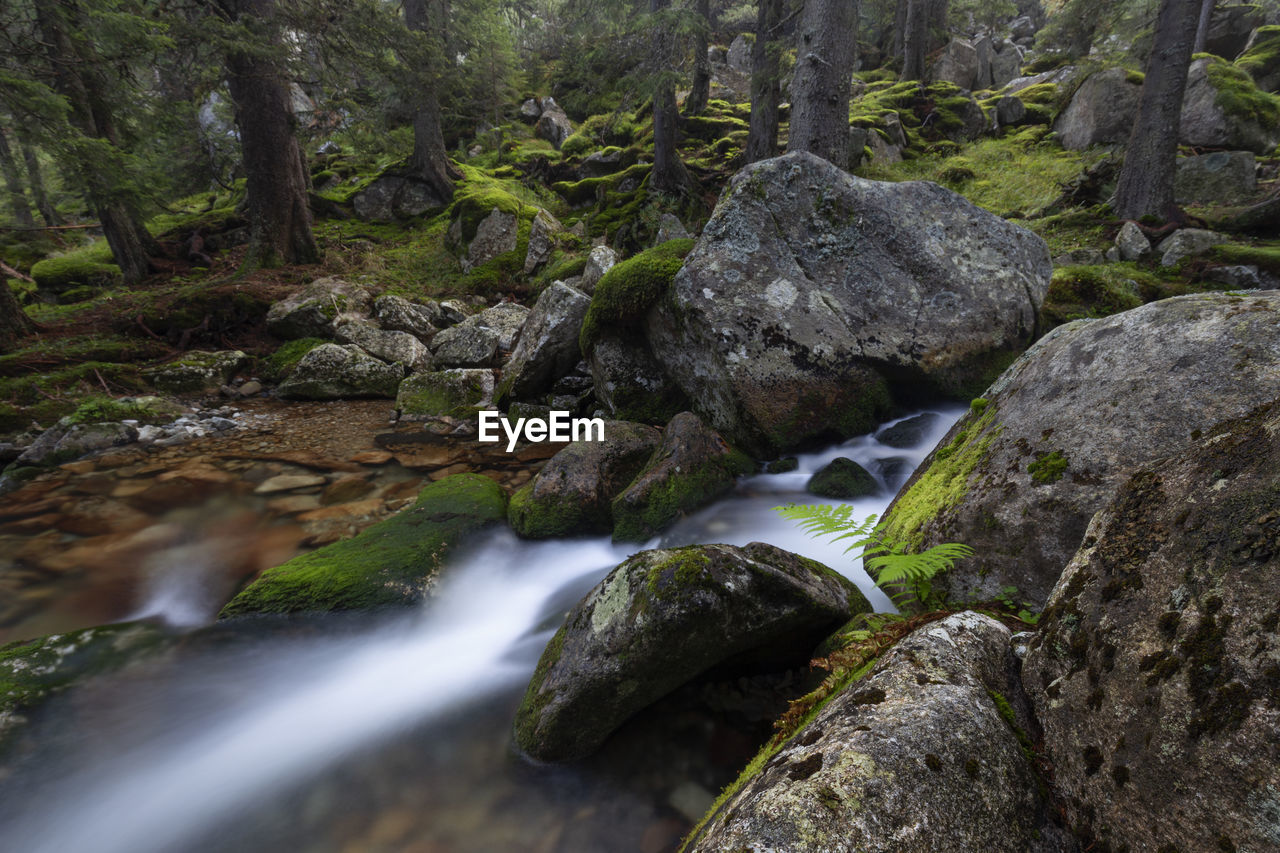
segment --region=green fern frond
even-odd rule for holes
[[[803,505],[791,504],[774,508],[783,518],[796,523],[811,537],[832,537],[832,541],[855,540],[845,548],[846,553],[879,541],[879,527],[875,524],[877,517],[874,513],[858,524],[853,517],[854,506],[850,505]]]

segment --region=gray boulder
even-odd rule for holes
[[[820,564],[766,544],[753,543],[745,547],[714,545],[640,552],[616,568],[573,609],[544,652],[516,716],[516,745],[536,760],[559,761],[583,757],[596,750],[615,729],[637,711],[721,662],[755,657],[777,665],[802,664],[818,641],[856,612],[869,612],[869,606],[853,584]]]
[[[1063,67],[1033,75],[1014,78],[1007,83],[1004,89],[1004,94],[1014,94],[1025,89],[1044,83],[1060,84],[1069,80],[1077,71],[1076,66],[1063,66]]]
[[[857,178],[810,154],[799,152],[752,164],[735,176],[667,293],[646,315],[645,328],[655,356],[711,426],[733,443],[762,457],[827,435],[851,435],[869,430],[887,408],[887,384],[881,373],[969,396],[988,382],[992,362],[1022,349],[1035,335],[1037,312],[1051,277],[1048,250],[1039,237],[979,209],[961,197],[930,182],[882,183]]]
[[[311,282],[294,295],[273,304],[267,313],[266,322],[268,330],[277,337],[285,340],[308,337],[332,338],[335,322],[344,319],[351,319],[367,316],[372,304],[372,295],[365,287],[334,277],[322,277]]]
[[[409,333],[424,343],[429,343],[439,330],[449,325],[439,304],[434,301],[422,303],[413,302],[394,294],[380,296],[373,302],[373,316],[383,330]]]
[[[1225,285],[1232,289],[1257,289],[1263,286],[1259,268],[1252,265],[1224,265],[1211,268],[1205,271],[1204,276],[1205,280]]]
[[[1084,544],[1058,580],[1024,664],[1023,680],[1044,729],[1044,745],[1069,822],[1102,850],[1277,850],[1277,793],[1280,789],[1280,664],[1280,606],[1280,505],[1275,498],[1280,459],[1280,412],[1273,402],[1242,419],[1206,431],[1206,438],[1164,460],[1129,471],[1090,525]]]
[[[383,330],[362,322],[347,322],[336,325],[335,336],[340,343],[355,344],[367,353],[387,362],[399,363],[412,372],[428,369],[431,363],[431,353],[418,338],[407,332]]]
[[[1180,203],[1197,202],[1240,203],[1253,195],[1257,187],[1255,155],[1250,151],[1220,152],[1180,158],[1177,162],[1175,182],[1175,198]]]
[[[312,349],[304,355],[292,372],[278,388],[278,394],[283,398],[319,400],[356,398],[394,398],[406,371],[402,365],[387,363],[370,355],[355,345],[324,344]]]
[[[1271,26],[1259,28],[1253,32],[1246,47],[1244,54],[1240,56],[1235,64],[1250,74],[1256,85],[1262,92],[1280,93],[1280,63],[1275,62],[1275,57],[1280,49],[1280,27]]]
[[[1160,257],[1160,265],[1168,267],[1177,265],[1182,259],[1202,254],[1212,247],[1229,241],[1228,237],[1205,229],[1185,228],[1177,231],[1159,243],[1155,251]]]
[[[505,367],[498,398],[530,399],[549,390],[553,382],[571,371],[581,358],[579,347],[579,330],[590,303],[590,298],[580,291],[558,280],[542,292],[524,323],[518,343]]]
[[[549,142],[558,150],[573,133],[572,123],[563,109],[550,97],[543,97],[540,102],[541,112],[534,129],[534,135],[538,138]]]
[[[420,216],[429,211],[442,208],[449,202],[445,199],[441,199],[427,182],[412,177],[385,175],[376,179],[367,187],[352,198],[352,205],[357,217],[366,221],[390,221]]]
[[[676,239],[690,239],[691,236],[679,218],[670,213],[664,213],[660,219],[657,235],[654,241],[654,246]]]
[[[1052,331],[1009,368],[945,437],[898,494],[885,516],[889,536],[919,549],[943,542],[961,542],[978,552],[935,580],[933,588],[950,601],[989,600],[1011,584],[1022,600],[1042,604],[1082,540],[1089,520],[1105,503],[1127,469],[1184,447],[1222,420],[1237,417],[1280,396],[1280,292],[1268,291],[1244,296],[1217,293],[1176,297],[1099,320],[1073,322]]]
[[[1205,42],[1205,51],[1228,60],[1234,60],[1246,49],[1255,30],[1267,21],[1261,6],[1240,4],[1232,5],[1222,4],[1216,6],[1213,10]]]
[[[474,237],[469,245],[464,267],[468,269],[480,266],[503,254],[513,251],[517,248],[518,236],[518,217],[514,214],[504,212],[495,206],[488,215],[479,223]]]
[[[592,376],[596,397],[611,417],[648,423],[664,423],[679,412],[689,407],[689,400],[657,361],[643,336],[637,332],[604,333],[592,346],[585,357]]]
[[[475,418],[477,411],[491,405],[494,388],[493,371],[483,369],[452,369],[419,373],[407,377],[398,386],[395,406],[405,420],[421,420],[440,417],[448,417],[462,420]]]
[[[852,459],[845,457],[837,457],[813,475],[806,484],[806,491],[813,495],[841,499],[851,499],[876,494],[880,489],[879,485],[872,474]]]
[[[1054,130],[1064,148],[1079,150],[1095,145],[1127,142],[1137,110],[1142,84],[1129,79],[1129,72],[1122,68],[1110,68],[1091,75],[1077,89],[1070,102],[1054,121]]]
[[[515,303],[503,303],[475,314],[439,333],[432,340],[433,363],[439,367],[487,367],[496,364],[500,352],[510,352],[530,310]]]
[[[991,88],[999,89],[1007,85],[1020,76],[1024,56],[1022,48],[1012,43],[1005,43],[995,54],[991,61]]]
[[[1126,261],[1137,261],[1151,253],[1152,249],[1150,241],[1137,224],[1131,221],[1126,221],[1122,226],[1115,240],[1115,246],[1118,250],[1120,259]]]
[[[562,224],[551,214],[544,210],[539,210],[531,225],[527,251],[523,269],[523,274],[528,275],[550,259],[554,246],[554,236],[563,230]]]
[[[171,394],[210,391],[215,391],[228,383],[248,362],[248,357],[243,351],[189,351],[178,360],[144,370],[143,375],[158,391]]]
[[[727,853],[741,851],[823,851],[827,853],[900,853],[904,851],[1020,853],[1072,850],[1073,846],[1049,823],[1045,799],[1027,748],[1032,724],[1024,710],[1007,628],[986,616],[964,611],[915,630],[886,653],[868,676],[850,685],[787,742],[722,805],[688,849],[697,853]]]
[[[1001,97],[997,102],[996,107],[997,122],[999,126],[1016,126],[1025,120],[1027,113],[1025,105],[1021,99],[1011,95]]]
[[[747,39],[746,35],[739,33],[731,42],[727,52],[726,61],[730,69],[745,74],[750,74],[752,66],[752,42]]]
[[[589,252],[587,262],[578,284],[578,288],[589,295],[593,293],[596,286],[603,277],[619,260],[617,253],[612,249],[606,246],[595,246]]]
[[[936,81],[946,81],[954,83],[962,89],[970,90],[978,87],[981,64],[978,52],[972,43],[964,39],[953,37],[944,49],[930,71],[930,79]]]
[[[538,100],[534,98],[530,98],[523,102],[519,110],[520,119],[529,123],[535,123],[542,113],[541,107]]]
[[[1221,148],[1250,151],[1262,155],[1269,155],[1280,141],[1280,126],[1260,122],[1255,114],[1249,111],[1229,111],[1220,104],[1218,90],[1210,80],[1208,69],[1212,63],[1222,61],[1212,58],[1202,58],[1191,62],[1180,120],[1179,140],[1181,144],[1196,147]]]
[[[580,173],[583,178],[601,177],[616,173],[622,169],[622,152],[618,150],[607,152],[596,151],[584,158],[580,166]]]
[[[15,460],[15,467],[46,465],[72,460],[93,452],[127,444],[137,440],[139,432],[135,426],[119,422],[71,423],[68,418],[63,418],[54,426],[40,434]]]

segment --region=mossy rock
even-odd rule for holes
[[[613,266],[597,284],[579,334],[579,342],[582,352],[588,352],[601,335],[611,327],[632,325],[663,295],[682,266],[684,257],[693,249],[693,239],[677,239],[668,241]]]
[[[94,396],[85,399],[67,418],[69,424],[107,423],[128,420],[136,420],[141,423],[152,424],[168,423],[188,411],[176,403],[153,396],[114,398]]]
[[[331,342],[320,338],[308,337],[289,341],[278,348],[263,360],[263,374],[268,380],[277,382],[287,377],[306,354],[316,347]]]
[[[424,487],[412,507],[346,541],[337,542],[264,572],[225,606],[220,614],[222,618],[253,613],[348,610],[411,604],[421,600],[433,586],[450,550],[506,517],[507,505],[505,494],[496,482],[478,474],[457,474]]]
[[[248,363],[248,357],[242,350],[209,352],[205,351],[190,351],[181,358],[146,370],[142,374],[157,390],[167,393],[181,393],[213,391],[228,383],[235,374]]]
[[[123,277],[120,268],[114,264],[95,261],[81,256],[63,256],[42,260],[32,266],[31,274],[39,288],[53,292],[62,292],[81,286],[99,288],[119,285]]]
[[[1235,66],[1249,74],[1260,89],[1274,93],[1280,90],[1280,26],[1270,25],[1257,28],[1251,39],[1249,48],[1235,60]]]
[[[474,419],[478,410],[490,404],[494,390],[493,371],[485,369],[450,369],[452,370],[423,372],[411,375],[401,382],[396,397],[396,408],[402,416],[411,418],[451,417],[459,419]]]
[[[812,476],[806,485],[806,491],[818,496],[842,499],[850,499],[872,495],[879,491],[879,485],[872,474],[856,462],[846,457],[837,457]]]

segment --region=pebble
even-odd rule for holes
[[[269,478],[254,489],[254,494],[269,494],[278,492],[291,491],[319,486],[326,483],[326,479],[322,476],[301,474],[282,474]]]

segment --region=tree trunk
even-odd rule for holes
[[[0,279],[0,352],[6,352],[14,349],[17,341],[34,331],[36,327],[19,304],[10,288]]]
[[[903,19],[903,34],[901,40],[903,59],[903,68],[900,80],[924,80],[927,72],[926,64],[929,42],[928,24],[930,19],[929,8],[929,0],[908,0],[905,4],[906,10]]]
[[[698,115],[705,110],[709,99],[711,76],[711,67],[708,55],[710,22],[710,0],[696,0],[695,9],[698,20],[698,27],[694,44],[694,71],[690,92],[685,101],[683,113],[687,116]],[[757,42],[763,37],[758,32]]]
[[[1192,53],[1201,53],[1205,51],[1208,33],[1216,0],[1202,0],[1196,34]]]
[[[250,224],[250,246],[245,262],[248,267],[312,263],[320,257],[311,229],[312,219],[307,199],[308,177],[301,149],[294,135],[295,121],[290,108],[289,86],[276,60],[267,51],[280,45],[274,0],[221,0],[221,5],[232,19],[247,20],[264,27],[264,43],[243,50],[232,48],[224,58],[231,98],[235,106],[246,178],[246,203]]]
[[[1167,222],[1174,209],[1174,176],[1181,111],[1201,0],[1162,0],[1156,22],[1152,50],[1147,64],[1138,113],[1126,151],[1117,186],[1115,207],[1117,215],[1125,220],[1153,216]]]
[[[443,136],[437,87],[438,81],[434,80],[419,93],[420,100],[416,107],[414,119],[414,146],[410,163],[413,174],[426,182],[433,190],[441,204],[446,204],[453,197],[455,182],[461,175],[451,164]],[[403,0],[403,11],[406,27],[411,30],[428,34],[437,42],[433,53],[444,53],[447,16],[442,4],[433,0]],[[434,56],[433,65],[440,57]]]
[[[795,70],[791,86],[792,113],[788,148],[792,151],[808,151],[842,168],[848,167],[849,111],[852,71],[856,56],[856,34],[859,8],[857,0],[806,0],[800,26]]]
[[[26,199],[18,167],[4,130],[0,127],[0,171],[3,175],[10,200],[10,206],[16,222],[23,227],[34,227],[34,221],[30,207]]]
[[[777,31],[782,18],[783,0],[758,0],[756,35],[752,56],[751,111],[745,160],[750,163],[776,156],[779,124],[780,81],[779,52],[776,41]]]
[[[677,151],[677,125],[679,117],[676,104],[674,85],[667,77],[659,76],[653,95],[654,147],[654,161],[649,180],[649,190],[676,195],[683,194],[689,186],[688,175]],[[655,22],[652,38],[654,63],[659,75],[670,65],[662,60],[671,54],[672,35],[666,29]],[[668,0],[650,0],[650,12],[656,14],[667,6]]]
[[[25,163],[28,181],[36,207],[45,223],[48,227],[55,227],[62,224],[62,220],[49,200],[45,190],[41,169],[35,148],[25,136],[20,134],[20,145]]]

